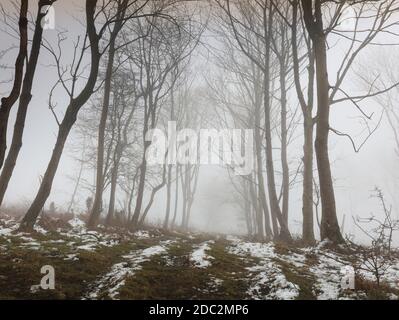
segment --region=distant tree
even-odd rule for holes
[[[112,77],[115,71],[115,55],[117,51],[117,37],[125,23],[124,18],[130,0],[125,0],[118,3],[118,7],[117,9],[119,17],[113,27],[110,36],[108,47],[108,52],[104,82],[103,98],[100,122],[98,128],[97,164],[96,169],[96,182],[95,195],[91,214],[87,226],[92,227],[96,226],[100,213],[102,198],[104,187],[104,164],[105,132],[110,103],[111,87],[111,83]]]
[[[51,215],[54,215],[56,212],[56,208],[55,203],[56,202],[52,201],[49,206],[49,212],[47,212]]]
[[[90,210],[91,210],[93,202],[93,198],[89,196],[89,197],[86,198],[86,209],[88,213]]]

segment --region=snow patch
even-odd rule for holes
[[[254,300],[265,299],[291,300],[296,298],[299,294],[299,288],[296,284],[292,283],[287,280],[278,264],[274,261],[278,256],[274,250],[274,245],[269,243],[268,244],[244,242],[234,239],[232,244],[229,248],[229,252],[244,257],[248,255],[260,259],[259,264],[253,267],[248,267],[247,269],[250,273],[252,278],[251,281],[252,283],[247,291],[248,295]],[[297,256],[296,260],[301,260]]]
[[[75,261],[79,260],[78,255],[79,254],[74,253],[72,254],[67,254],[65,258],[64,259],[64,260]]]
[[[121,257],[127,260],[113,265],[110,271],[94,284],[94,290],[86,295],[90,299],[96,299],[101,292],[105,290],[108,296],[112,299],[116,299],[119,294],[119,290],[125,285],[126,278],[133,276],[137,270],[142,269],[142,263],[150,260],[151,256],[159,255],[165,253],[167,247],[174,242],[170,240],[163,241],[158,245],[147,248],[143,250],[133,250],[128,254]]]
[[[78,231],[82,231],[86,229],[86,225],[85,222],[80,219],[76,217],[68,221],[68,224],[71,226],[73,230]]]
[[[95,251],[97,247],[97,243],[89,242],[91,243],[82,244],[84,245],[77,246],[77,249],[80,250],[91,251],[91,252]]]
[[[34,227],[34,231],[38,232],[39,233],[44,235],[48,233],[49,232],[42,227],[38,225],[35,225]]]
[[[12,228],[4,228],[0,229],[0,236],[7,236],[11,235],[11,233],[16,229]]]
[[[206,253],[206,251],[208,251],[211,249],[210,244],[214,244],[214,240],[210,240],[205,242],[198,246],[196,250],[193,251],[190,255],[190,260],[196,267],[201,268],[205,268],[210,267],[212,263],[211,262],[214,258]]]
[[[148,231],[145,231],[139,230],[135,232],[134,233],[133,235],[137,238],[140,239],[146,239],[151,238],[151,237]]]

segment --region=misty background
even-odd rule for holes
[[[371,197],[376,185],[383,190],[387,203],[392,205],[394,217],[398,218],[398,201],[396,195],[398,189],[399,165],[394,151],[395,147],[392,131],[384,115],[378,128],[357,154],[348,139],[331,134],[329,141],[338,217],[340,225],[345,216],[344,234],[355,234],[357,241],[366,239],[352,223],[352,216],[368,217],[371,213],[377,216],[382,214],[378,199]],[[56,69],[51,66],[52,58],[45,49],[41,51],[32,91],[33,95],[28,111],[23,141],[23,146],[5,198],[5,206],[28,206],[40,185],[40,176],[44,173],[55,141],[58,128],[53,116],[48,107],[48,94],[57,79]],[[218,166],[201,166],[197,191],[192,210],[191,227],[203,231],[229,233],[245,233],[245,222],[234,200],[232,187],[226,168]],[[79,166],[73,150],[80,141],[77,136],[75,127],[73,128],[60,164],[46,207],[53,201],[60,213],[66,208],[70,200]],[[56,30],[44,30],[44,37],[50,42],[56,40],[58,30],[67,30],[68,42],[73,41],[78,34],[84,35],[84,13],[82,9],[83,2],[76,1],[57,1],[54,5]],[[195,49],[192,68],[195,85],[206,91],[204,78],[217,77],[221,70],[214,64],[211,48],[218,45],[217,37],[209,27],[203,35],[199,46]],[[364,122],[359,119],[359,113],[349,101],[331,107],[331,123],[335,129],[351,134],[357,144],[361,144],[366,135]],[[372,72],[376,68],[374,60],[388,61],[397,47],[367,48],[354,66],[359,72]],[[302,213],[301,182],[292,185],[290,197],[290,209],[289,224],[293,234],[300,234]],[[7,92],[10,84],[5,81],[12,79],[12,65],[17,47],[4,53],[1,63],[8,67],[1,74],[0,94]],[[163,220],[166,194],[165,188],[157,194],[148,216],[149,221],[158,224]],[[302,149],[301,127],[298,123],[295,141],[289,145],[290,170],[294,170],[301,161]],[[340,60],[335,58],[343,53],[346,46],[332,39],[328,50],[329,74],[332,80],[338,67],[334,62]],[[361,103],[366,113],[375,113],[369,127],[377,125],[383,110],[376,99],[371,98]],[[79,186],[74,213],[84,212],[86,198],[91,195],[89,189]],[[17,43],[9,28],[0,32],[0,52]],[[363,93],[365,89],[352,71],[344,86],[347,91]],[[62,115],[67,98],[60,93],[56,93],[53,100],[57,102],[56,112]],[[95,184],[95,171],[91,169],[84,172],[84,179]],[[290,90],[288,102],[291,109],[297,108],[294,90]],[[11,113],[8,138],[12,137],[13,124],[17,108],[13,108]],[[213,22],[209,8],[203,7],[199,13]],[[211,112],[214,106],[203,94],[206,107]],[[10,2],[5,2],[3,7],[17,12]],[[275,154],[276,171],[279,171],[279,153]],[[67,45],[63,54],[66,58],[70,53]],[[319,237],[317,227],[315,236]],[[278,190],[280,184],[277,177]]]

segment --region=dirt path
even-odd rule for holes
[[[255,243],[232,237],[216,237],[200,234],[191,234],[165,233],[155,230],[125,234],[98,232],[89,232],[77,224],[71,231],[49,232],[41,230],[29,235],[15,232],[12,225],[0,229],[0,299],[188,299],[339,299],[394,298],[399,296],[399,262],[394,263],[384,278],[384,285],[377,289],[373,283],[372,275],[363,274],[356,277],[357,291],[346,291],[341,288],[341,268],[350,263],[350,258],[321,247],[309,248],[288,247],[271,243]],[[52,290],[43,290],[37,287],[42,277],[40,270],[43,265],[50,265],[54,267],[56,288]]]

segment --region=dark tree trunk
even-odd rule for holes
[[[20,230],[25,231],[31,231],[50,193],[54,177],[61,157],[65,142],[67,138],[71,128],[75,120],[73,118],[73,114],[66,114],[66,118],[68,118],[68,121],[63,121],[62,129],[60,126],[60,128],[55,146],[53,150],[51,158],[46,171],[44,175],[38,192],[34,200],[20,224]]]
[[[98,45],[99,38],[96,32],[94,18],[97,0],[86,0],[86,7],[87,32],[90,43],[91,57],[91,64],[90,73],[86,85],[77,97],[72,99],[66,110],[65,115],[59,127],[56,143],[46,170],[37,194],[35,198],[20,224],[20,230],[27,231],[31,231],[50,193],[52,185],[67,138],[72,127],[76,120],[77,115],[80,109],[87,101],[90,97],[92,93],[96,83],[98,73],[100,56]]]
[[[316,66],[317,91],[318,105],[316,134],[315,147],[318,168],[321,200],[322,207],[321,230],[321,239],[328,239],[336,243],[341,243],[343,240],[339,227],[336,212],[335,196],[334,191],[330,163],[328,149],[329,123],[329,114],[330,110],[329,101],[329,87],[327,71],[326,46],[324,36],[318,36],[315,44]]]
[[[114,64],[115,50],[115,44],[117,36],[121,28],[122,22],[117,22],[111,34],[108,54],[108,58],[104,86],[104,93],[99,126],[98,131],[97,159],[96,174],[96,189],[91,214],[88,223],[88,228],[93,228],[97,225],[101,212],[102,200],[104,188],[104,160],[105,138],[105,133],[110,103],[111,85]]]
[[[31,93],[35,72],[40,51],[43,31],[41,24],[41,21],[45,14],[41,12],[41,8],[46,5],[50,5],[52,1],[44,1],[39,1],[38,11],[29,59],[27,64],[24,78],[21,91],[16,119],[14,127],[13,136],[9,152],[5,161],[3,169],[0,178],[0,206],[2,203],[10,180],[13,173],[20,150],[22,146],[22,140],[28,106],[32,97]]]
[[[304,125],[304,142],[303,149],[304,153],[303,162],[303,190],[302,199],[303,207],[302,205],[303,223],[303,233],[302,238],[305,243],[313,244],[315,242],[314,231],[313,206],[313,121],[312,117],[308,115],[309,116],[305,116]]]
[[[19,96],[21,90],[23,75],[24,65],[24,61],[27,56],[27,28],[28,22],[27,18],[28,4],[28,0],[22,0],[21,3],[19,17],[19,33],[20,37],[19,46],[19,51],[15,63],[15,70],[13,86],[10,95],[1,99],[0,114],[0,170],[3,164],[7,147],[7,133],[8,123],[10,111],[13,106],[17,100]]]
[[[313,10],[312,1],[302,0],[302,4],[305,22],[308,32],[312,40],[315,50],[316,72],[317,94],[318,109],[317,112],[315,150],[319,176],[320,194],[322,207],[321,230],[321,239],[328,239],[335,243],[340,243],[344,242],[339,226],[336,213],[336,208],[334,191],[330,163],[328,150],[329,122],[330,103],[329,98],[329,83],[328,78],[326,38],[323,27],[321,4],[321,0],[315,0],[314,15]]]

